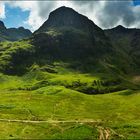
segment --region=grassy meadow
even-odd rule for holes
[[[37,139],[81,139],[140,139],[140,133],[139,131],[140,127],[140,118],[139,120],[140,112],[140,97],[139,90],[129,89],[129,88],[114,92],[106,93],[111,90],[117,88],[114,84],[110,86],[106,86],[103,81],[104,77],[100,74],[87,74],[73,71],[59,66],[54,67],[46,66],[45,71],[44,71],[36,66],[33,66],[30,71],[26,74],[22,76],[11,76],[0,74],[0,138],[13,139],[32,139],[30,138]],[[86,91],[96,89],[100,89],[105,91],[105,93],[96,94],[92,94]],[[108,74],[108,81],[114,79]],[[124,83],[120,86],[121,88]],[[107,90],[104,88],[107,87]]]

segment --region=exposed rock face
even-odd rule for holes
[[[104,33],[104,31],[96,25],[95,25],[93,21],[89,20],[86,16],[80,14],[71,8],[69,8],[64,6],[57,9],[50,13],[48,20],[45,22],[44,23],[35,33],[47,32],[51,28],[58,28],[56,29],[63,28],[73,28],[78,29],[85,32],[93,38],[94,35],[94,39],[96,38],[98,40],[102,39],[106,39]]]
[[[93,22],[86,17],[73,10],[72,8],[64,7],[65,6],[61,7],[50,13],[48,20],[40,27],[38,31],[40,31],[40,32],[45,30],[46,29],[47,31],[47,28],[52,27],[61,27],[65,26],[74,27],[79,29],[83,29],[93,27],[95,26],[96,27]]]

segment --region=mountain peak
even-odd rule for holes
[[[66,27],[70,27],[78,29],[86,30],[90,28],[97,28],[97,26],[93,23],[94,22],[90,20],[85,16],[81,14],[80,14],[76,11],[71,8],[63,6],[61,7],[60,7],[50,13],[48,20],[45,22],[44,23],[36,32],[44,32],[48,31],[48,28],[53,27],[57,28]]]
[[[124,26],[120,25],[116,26],[115,28],[120,29],[123,30],[121,29],[126,29]]]
[[[73,12],[71,11],[76,12],[75,10],[69,7],[63,6],[60,7],[51,12],[52,13],[54,13],[62,11],[64,12],[65,11],[71,12]]]
[[[6,29],[6,28],[3,22],[1,20],[0,22],[0,29]]]
[[[25,28],[21,26],[22,27],[17,28],[20,30],[25,30]]]
[[[109,31],[113,32],[111,31],[119,32],[120,34],[120,32],[123,33],[130,31],[128,29],[128,28],[123,27],[125,26],[119,25],[113,28],[107,29],[104,31]]]
[[[56,15],[59,16],[57,15],[68,14],[78,14],[78,12],[77,12],[73,9],[69,7],[63,6],[61,7],[60,7],[50,13],[49,18],[52,18],[50,17]]]

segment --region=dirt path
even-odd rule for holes
[[[111,136],[117,136],[119,138],[124,138],[122,139],[126,138],[124,136],[119,134],[112,129],[110,128],[104,128],[100,126],[97,127],[97,128],[99,132],[99,140],[110,140],[111,138]]]
[[[87,120],[89,119],[81,120],[68,120],[64,121],[58,120],[25,120],[9,119],[0,119],[0,122],[12,122],[27,123],[32,123],[36,124],[45,123],[55,124],[64,123],[79,123],[83,124],[86,123],[94,123],[96,124],[102,122],[99,120]],[[114,135],[121,138],[124,138],[124,136],[117,133],[112,129],[110,128],[105,128],[101,126],[95,125],[95,126],[99,132],[99,140],[110,140],[112,135]]]
[[[110,139],[111,134],[109,129],[106,129],[104,130],[105,134],[105,139],[108,140]]]
[[[105,140],[104,131],[105,130],[101,127],[98,127],[99,131],[99,140]]]
[[[108,129],[106,129],[100,126],[98,127],[99,135],[99,140],[109,140],[111,135],[110,130]]]
[[[55,123],[53,124],[58,123],[98,123],[101,121],[95,120],[69,120],[65,121],[53,120],[37,120],[39,121],[35,120],[24,120],[10,119],[0,119],[0,122],[14,122],[29,123],[53,123],[51,124]]]

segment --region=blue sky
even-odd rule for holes
[[[28,20],[29,12],[30,11],[23,11],[18,7],[10,7],[7,3],[5,6],[5,10],[6,18],[5,18],[1,20],[6,24],[4,25],[8,28],[13,27],[19,27],[24,26],[25,28],[29,28],[29,25],[24,22]]]
[[[135,6],[140,5],[140,0],[133,0],[134,2],[134,4]]]

